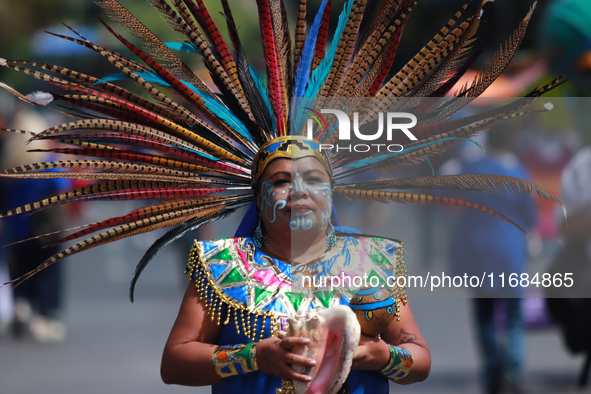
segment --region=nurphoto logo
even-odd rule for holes
[[[350,116],[343,111],[335,109],[322,109],[318,111],[308,108],[311,112],[307,121],[307,136],[310,140],[314,138],[314,122],[316,122],[322,130],[328,130],[328,123],[322,114],[330,114],[336,116],[337,120],[337,132],[339,142],[344,141],[351,141],[352,137],[351,132],[353,128],[353,134],[355,139],[363,141],[374,141],[383,140],[384,129],[387,141],[392,141],[393,137],[395,131],[400,130],[412,141],[418,141],[409,129],[417,125],[417,119],[415,115],[407,112],[379,112],[376,126],[377,130],[367,130],[367,128],[361,132],[359,125],[359,112],[353,112],[353,121],[351,122]],[[340,144],[321,144],[320,149],[331,150],[335,148],[337,152],[346,150],[350,152],[369,152],[372,148],[376,148],[378,152],[382,151],[395,152],[399,152],[403,150],[403,146],[399,144],[377,143],[369,144],[368,143],[346,145]]]

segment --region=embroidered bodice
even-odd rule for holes
[[[312,309],[325,308],[341,304],[348,305],[350,299],[361,286],[389,286],[397,303],[406,299],[405,289],[396,286],[396,278],[406,275],[406,269],[402,258],[403,246],[401,242],[377,237],[352,235],[338,235],[336,245],[319,258],[305,265],[294,265],[271,257],[255,246],[250,238],[233,238],[196,242],[191,252],[187,272],[195,282],[198,292],[206,304],[211,317],[220,324],[227,324],[233,319],[237,332],[241,332],[253,341],[262,339],[267,324],[271,329],[271,335],[275,335],[277,331],[283,329],[287,317],[306,312]]]

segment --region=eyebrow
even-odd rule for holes
[[[311,169],[306,171],[305,170],[304,174],[308,174],[312,172],[318,172],[322,174],[324,173],[320,170],[316,169]]]
[[[292,177],[291,176],[291,172],[285,171],[281,171],[272,175],[269,179],[270,180],[276,177],[281,175],[286,176]]]
[[[281,171],[272,175],[269,179],[270,180],[278,176],[284,176],[291,177],[292,175],[293,174],[289,171]],[[322,175],[324,174],[323,172],[317,169],[311,169],[306,171],[301,175],[308,175],[308,174],[316,172]]]

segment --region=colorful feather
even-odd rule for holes
[[[305,134],[309,116],[317,121],[311,132],[323,143],[337,146],[330,154],[335,178],[334,191],[357,201],[454,205],[483,211],[515,225],[507,216],[468,201],[408,192],[404,189],[442,189],[522,196],[536,194],[542,198],[561,204],[554,196],[533,183],[513,178],[490,175],[388,179],[346,183],[345,178],[370,170],[388,171],[419,163],[504,120],[537,111],[528,107],[536,98],[564,82],[561,77],[518,100],[468,116],[458,116],[460,110],[487,89],[508,65],[525,33],[531,12],[473,81],[458,90],[455,98],[426,101],[424,96],[437,98],[446,94],[482,53],[486,42],[476,45],[477,30],[482,21],[483,0],[472,15],[464,18],[469,2],[398,72],[389,77],[406,23],[418,0],[346,0],[333,33],[329,27],[332,0],[323,0],[306,33],[307,0],[299,0],[294,31],[290,32],[285,4],[282,0],[256,0],[265,67],[262,77],[246,56],[228,0],[221,0],[234,54],[230,50],[202,0],[147,0],[164,18],[167,25],[184,36],[176,43],[164,43],[116,0],[100,0],[99,5],[134,38],[133,44],[104,22],[105,27],[135,56],[135,61],[92,42],[70,28],[78,38],[52,34],[97,52],[119,72],[95,77],[65,67],[39,62],[0,59],[0,65],[50,84],[51,92],[41,89],[27,96],[2,83],[1,87],[29,103],[63,113],[79,119],[37,132],[14,129],[2,130],[30,136],[26,143],[45,139],[62,145],[30,151],[74,155],[84,159],[45,161],[15,167],[0,172],[0,177],[34,179],[77,179],[93,183],[13,208],[0,215],[30,214],[65,203],[104,200],[158,200],[125,214],[76,227],[54,244],[76,241],[13,283],[23,280],[65,257],[125,238],[159,229],[174,227],[148,250],[136,268],[130,286],[131,300],[138,276],[160,249],[192,230],[226,216],[255,200],[250,180],[252,160],[262,145],[279,135]],[[380,113],[394,110],[414,113],[418,122],[411,132],[419,139],[410,142],[405,134],[394,134],[390,142],[404,147],[402,153],[370,152],[352,155],[339,150],[336,118],[323,119],[321,109],[336,108],[356,117],[362,134],[374,130]],[[207,86],[173,51],[179,51],[203,61],[216,86]],[[118,85],[132,84],[130,91]],[[391,103],[396,96],[406,99]]]

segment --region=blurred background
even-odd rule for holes
[[[233,236],[241,214],[217,223],[163,250],[145,271],[136,289],[135,303],[128,302],[128,283],[136,263],[161,233],[141,235],[70,257],[45,274],[18,289],[0,288],[0,393],[207,393],[209,388],[166,387],[159,378],[160,356],[188,281],[182,274],[192,236],[203,239]],[[487,153],[468,143],[431,160],[434,171],[441,174],[460,173],[474,164],[503,157],[520,168],[527,177],[568,202],[570,233],[553,204],[534,198],[528,208],[527,234],[516,247],[524,250],[520,268],[526,272],[546,272],[565,259],[590,268],[591,247],[571,258],[567,246],[573,238],[579,245],[588,245],[585,230],[591,230],[589,222],[570,221],[591,216],[591,163],[578,156],[591,142],[588,119],[591,59],[591,0],[539,0],[524,43],[504,75],[484,95],[503,99],[521,96],[562,73],[570,82],[551,93],[558,111],[534,118],[523,118],[510,124],[511,143],[490,142],[485,132],[477,139]],[[433,361],[431,376],[421,384],[391,387],[399,393],[482,393],[505,392],[548,393],[578,392],[584,381],[582,373],[591,351],[586,323],[591,315],[588,300],[557,303],[553,312],[542,289],[529,288],[514,312],[506,314],[505,305],[493,306],[491,329],[505,340],[498,344],[501,359],[518,346],[518,376],[498,374],[503,387],[492,387],[486,380],[492,350],[483,351],[486,341],[475,294],[450,298],[421,295],[410,300],[417,322],[430,347]],[[60,23],[64,22],[92,41],[132,57],[97,21],[105,13],[90,0],[0,0],[0,57],[53,63],[99,77],[117,72],[105,59],[72,43],[44,33],[73,34]],[[474,256],[455,254],[453,245],[473,231],[459,211],[427,206],[374,205],[365,210],[349,202],[336,200],[341,222],[372,234],[404,240],[409,273],[451,271],[458,260],[473,264]],[[78,226],[106,216],[123,214],[137,207],[133,202],[99,202],[68,206],[24,218],[0,221],[2,245],[40,233]],[[393,70],[403,65],[442,27],[464,2],[455,0],[421,0],[409,20]],[[497,0],[485,7],[485,20],[480,37],[492,37],[483,59],[492,56],[533,5],[529,0]],[[42,111],[19,100],[2,90],[0,94],[0,127],[39,131],[67,121],[58,114]],[[0,205],[3,211],[32,200],[28,196],[73,187],[64,182],[46,182],[37,187],[20,180],[1,180]],[[230,1],[251,63],[261,51],[254,1]],[[19,261],[41,262],[50,250],[37,247],[34,241],[0,249],[0,282],[5,282]],[[0,136],[2,169],[49,159],[43,153],[24,157],[26,136],[3,132]],[[141,0],[120,0],[165,42],[177,39],[150,5]],[[52,87],[16,71],[0,67],[0,80],[25,94]],[[426,164],[395,176],[431,175],[431,168]],[[219,2],[212,0],[204,2],[218,23],[222,23]],[[335,24],[343,1],[334,0],[332,15]],[[198,60],[186,55],[187,64],[203,69]],[[320,2],[309,0],[310,16]],[[285,1],[294,14],[296,1]],[[588,278],[589,268],[574,279]],[[207,81],[207,71],[199,75]]]

